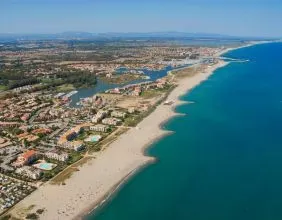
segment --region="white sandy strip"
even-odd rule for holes
[[[229,47],[225,49],[220,51],[216,54],[215,53],[215,57],[219,57],[224,54],[230,51],[235,50],[236,50],[249,47],[262,44],[266,44],[278,42],[282,42],[279,40],[275,41],[252,41],[247,44],[237,47]]]
[[[175,115],[172,108],[181,103],[177,98],[184,94],[189,90],[208,78],[214,70],[227,64],[226,62],[220,61],[219,63],[208,68],[206,72],[197,74],[195,76],[182,79],[178,86],[171,92],[167,100],[174,101],[173,106],[159,105],[156,110],[141,122],[137,128],[133,128],[123,134],[96,158],[83,165],[78,172],[76,172],[66,181],[66,185],[53,185],[46,183],[33,193],[15,206],[11,213],[17,217],[21,210],[32,205],[36,205],[32,211],[35,211],[40,208],[45,208],[46,210],[40,217],[40,219],[52,220],[73,219],[79,218],[78,216],[84,215],[104,198],[106,194],[110,192],[117,184],[135,170],[136,170],[154,159],[143,155],[144,148],[152,143],[158,138],[168,133],[160,129],[160,124]]]

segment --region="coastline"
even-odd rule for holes
[[[264,44],[279,42],[280,41],[253,41],[251,42],[250,42],[247,44],[241,46],[235,47],[230,47],[223,50],[219,52],[214,56],[219,57],[222,55],[231,51],[240,49],[250,47],[257,45]]]
[[[87,214],[106,202],[111,196],[117,192],[124,183],[147,165],[154,162],[155,158],[150,157],[144,154],[146,149],[153,143],[164,136],[172,133],[162,129],[162,125],[167,121],[180,114],[175,113],[174,108],[186,102],[179,100],[179,97],[185,94],[192,89],[211,76],[214,71],[227,65],[229,63],[224,61],[219,61],[217,64],[207,67],[204,72],[200,72],[193,76],[183,78],[167,97],[167,100],[175,102],[172,106],[160,105],[149,115],[140,122],[136,128],[132,128],[121,136],[94,159],[89,161],[81,167],[79,172],[75,172],[69,179],[65,181],[66,185],[53,185],[46,183],[33,193],[14,207],[9,213],[16,217],[20,217],[21,210],[26,209],[34,205],[33,210],[45,208],[44,214],[40,215],[40,219],[80,219]],[[249,44],[244,46],[235,48],[228,48],[221,51],[215,56],[217,57],[230,51],[245,47],[255,45]]]
[[[207,71],[205,78],[203,78],[185,91],[181,89],[181,93],[177,96],[172,95],[173,92],[178,92],[179,85],[169,94],[166,100],[174,101],[174,104],[170,106],[167,106],[167,110],[169,111],[169,115],[157,124],[158,128],[157,127],[159,134],[152,140],[154,141],[149,142],[140,149],[143,156],[148,157],[145,152],[151,145],[164,137],[173,133],[174,131],[164,130],[163,125],[168,121],[175,117],[184,115],[175,112],[175,108],[179,106],[189,102],[181,101],[180,98],[181,96],[186,94],[190,90],[209,78],[216,70],[225,66],[230,63],[224,61],[220,61],[219,63],[213,66]],[[143,164],[141,164],[127,175],[120,180],[118,184],[107,192],[103,198],[99,201],[90,206],[73,219],[81,219],[102,206],[112,198],[121,188],[126,182],[132,178],[137,174],[142,171],[142,169],[149,165],[158,159],[150,157],[152,159],[147,161]],[[187,77],[183,80],[191,80],[191,78],[196,77],[200,74],[204,74],[199,72],[196,76],[191,77]],[[145,118],[149,118],[152,114],[157,112],[157,108],[153,113]],[[181,82],[182,86],[186,83],[185,82]],[[222,54],[227,52],[224,49]],[[162,102],[160,105],[164,104]],[[183,69],[179,69],[178,71]],[[185,69],[187,68],[182,68]]]

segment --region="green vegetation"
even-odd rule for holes
[[[121,74],[119,75],[115,75],[111,78],[105,77],[100,77],[101,80],[107,83],[116,84],[121,84],[130,82],[134,80],[140,79],[142,76],[143,75],[129,74]]]
[[[44,211],[44,209],[39,209],[35,212],[38,214],[42,214]]]
[[[62,67],[54,72],[50,66],[46,65],[42,66],[35,64],[24,65],[18,61],[13,63],[9,66],[3,66],[0,70],[0,91],[8,89],[12,89],[28,85],[38,84],[38,87],[31,89],[35,91],[46,89],[50,89],[53,87],[62,86],[57,89],[63,91],[73,90],[73,88],[92,86],[96,84],[96,75],[88,71],[84,71]],[[39,69],[44,72],[48,72],[53,71],[51,78],[46,78],[41,74],[30,75],[32,73],[36,73]]]
[[[82,158],[83,157],[80,152],[72,152],[69,156],[69,160],[67,161],[68,165],[72,164],[76,162]]]
[[[54,177],[61,172],[65,170],[67,166],[72,164],[78,161],[83,157],[81,153],[82,152],[70,152],[69,159],[67,162],[68,163],[62,162],[60,162],[56,160],[50,159],[46,159],[45,158],[46,162],[53,163],[57,164],[57,165],[53,170],[47,171],[44,172],[42,177],[41,180],[43,181],[47,181]]]
[[[82,141],[88,137],[88,132],[85,132],[85,131],[81,133],[77,136],[77,138],[75,139],[80,140]]]
[[[85,157],[78,161],[75,165],[75,167],[78,167],[76,168],[81,167],[89,161],[95,157],[91,157],[87,156],[88,157]]]
[[[0,85],[0,91],[3,91],[7,89],[8,87],[4,85]]]
[[[61,85],[56,88],[57,92],[65,92],[75,90],[75,87],[71,84],[65,84]]]
[[[19,80],[11,81],[6,85],[9,88],[7,89],[12,89],[28,85],[31,85],[39,83],[39,80],[36,78],[30,77],[32,78],[28,78]]]
[[[98,152],[102,149],[102,145],[99,143],[87,143],[87,148],[91,154],[93,152]]]
[[[119,128],[117,129],[110,135],[101,142],[99,143],[103,146],[101,147],[106,147],[114,141],[122,134],[129,130],[129,128]]]
[[[186,68],[178,70],[172,71],[171,74],[176,75],[174,76],[178,79],[181,79],[187,77],[191,77],[195,75],[202,70],[203,66],[199,66],[193,65],[193,66]]]
[[[69,179],[73,173],[74,172],[78,171],[78,169],[76,168],[70,167],[64,170],[56,176],[51,180],[51,184],[58,185],[59,185],[63,184],[65,180]]]
[[[68,71],[61,72],[57,74],[56,73],[56,77],[61,79],[64,83],[65,84],[73,84],[75,88],[87,86],[92,86],[96,84],[97,82],[96,75],[86,71],[76,70],[70,70]]]
[[[25,75],[25,73],[30,71],[31,66],[29,65],[25,65],[21,64],[19,60],[12,62],[12,66],[2,66],[0,70],[0,84],[1,88],[4,88],[11,89],[27,85],[30,85],[35,84],[39,82],[37,78]]]
[[[71,70],[69,71],[65,71],[54,75],[53,78],[47,79],[42,79],[42,81],[45,85],[43,89],[48,89],[52,87],[62,91],[73,90],[73,88],[86,87],[92,86],[96,84],[97,82],[96,75],[89,72],[82,71],[76,70],[75,71]]]
[[[147,111],[145,112],[132,114],[127,117],[124,122],[124,125],[127,126],[133,127],[137,126],[137,124],[154,111],[156,107],[164,101],[172,90],[176,87],[174,86],[166,86],[165,88],[161,89],[153,90],[149,90],[142,92],[141,96],[145,96],[147,98],[151,98],[156,96],[156,94],[164,94],[164,96],[153,106]]]
[[[11,219],[11,215],[4,215],[6,216],[2,216],[1,215],[0,220],[7,220]]]
[[[125,119],[124,124],[125,126],[134,127],[141,121],[144,117],[142,113],[138,113],[140,114],[132,114],[128,117]]]
[[[60,163],[56,165],[58,166],[53,169],[54,170],[46,171],[44,172],[42,177],[41,180],[43,181],[47,181],[49,180],[65,169],[68,166],[62,163]],[[58,161],[55,162],[58,163]]]
[[[39,219],[39,216],[35,213],[29,213],[31,214],[27,214],[26,219],[30,219],[34,220]]]
[[[141,97],[145,98],[146,99],[150,99],[156,97],[163,94],[162,93],[160,90],[146,90],[141,93]]]
[[[146,99],[150,99],[161,95],[166,94],[171,91],[171,85],[165,85],[164,88],[151,89],[149,90],[142,91],[141,96],[142,97]]]
[[[74,164],[65,169],[60,173],[51,180],[51,183],[57,185],[61,185],[61,184],[65,185],[65,180],[66,180],[71,177],[71,175],[75,172],[79,171],[78,167],[82,165],[92,158],[86,157],[82,158],[81,154],[80,154],[76,152],[76,155],[78,156],[74,157],[74,156],[71,158]],[[75,163],[76,162],[78,163]]]

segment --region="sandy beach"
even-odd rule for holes
[[[177,86],[169,95],[167,101],[173,101],[173,105],[159,105],[154,112],[140,122],[136,128],[132,128],[122,135],[108,147],[97,155],[95,159],[90,160],[80,168],[78,172],[74,172],[72,176],[65,181],[65,185],[53,185],[48,182],[43,185],[37,190],[14,207],[10,212],[13,216],[22,219],[25,215],[27,210],[30,212],[34,212],[39,209],[46,209],[40,216],[40,219],[52,220],[71,219],[79,219],[90,211],[102,202],[126,180],[134,174],[138,170],[146,165],[155,161],[155,159],[144,155],[144,149],[152,144],[156,140],[169,133],[169,131],[165,131],[160,128],[160,125],[172,117],[177,115],[173,110],[176,106],[182,104],[178,97],[183,95],[206,79],[217,69],[225,66],[228,62],[220,61],[216,64],[211,66],[207,66],[205,70],[192,76],[183,78],[177,82]],[[221,53],[227,52],[223,50]]]

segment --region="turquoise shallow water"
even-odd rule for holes
[[[158,162],[145,168],[127,183],[112,200],[94,214],[90,215],[85,219],[110,220],[127,220],[160,219],[165,220],[176,219],[207,220],[282,220],[282,81],[282,43],[274,43],[254,46],[230,52],[226,56],[234,58],[249,59],[251,62],[241,63],[232,63],[225,67],[216,71],[214,75],[181,98],[187,101],[192,101],[196,103],[177,107],[177,111],[186,115],[172,119],[165,125],[166,129],[175,131],[174,135],[167,136],[156,143],[148,150],[148,154],[159,158]]]

